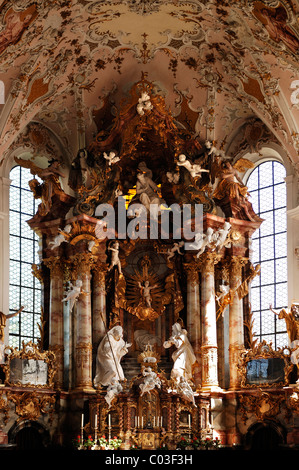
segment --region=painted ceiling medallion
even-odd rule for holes
[[[138,54],[145,46],[145,37],[146,39],[146,46],[152,56],[154,51],[167,45],[172,38],[181,39],[184,44],[190,44],[194,40],[203,39],[203,32],[201,28],[199,15],[202,13],[202,6],[194,2],[174,3],[169,1],[149,2],[115,2],[109,3],[109,8],[105,8],[107,3],[100,1],[88,5],[87,12],[92,16],[87,34],[90,41],[96,42],[104,46],[112,48],[117,46],[116,40],[122,46],[126,46]],[[130,27],[133,23],[135,28]]]

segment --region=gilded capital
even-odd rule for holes
[[[50,269],[52,278],[63,278],[64,268],[64,263],[61,257],[51,257],[49,258],[48,258],[43,261],[45,265],[46,266]]]

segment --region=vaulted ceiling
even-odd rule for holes
[[[299,6],[297,1],[254,0],[189,1],[169,0],[109,0],[30,0],[0,1],[0,79],[4,84],[4,103],[0,105],[0,159],[2,163],[20,146],[31,153],[57,157],[69,164],[75,157],[79,148],[89,145],[100,130],[109,126],[134,84],[144,77],[155,85],[155,92],[161,94],[175,119],[202,142],[209,138],[233,156],[240,148],[258,153],[261,140],[274,142],[283,148],[295,169],[299,168]]]

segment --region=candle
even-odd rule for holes
[[[82,414],[81,417],[81,428],[83,428],[84,424],[84,414]]]
[[[137,417],[135,415],[135,429],[137,426]]]
[[[158,415],[157,422],[157,426],[159,427],[160,422],[160,418]]]
[[[153,420],[154,428],[155,426],[155,418],[154,416]],[[158,417],[158,419],[159,419],[159,418]]]
[[[143,428],[143,416],[142,419],[141,424],[142,430]]]
[[[188,416],[189,428],[191,427],[191,415],[189,414]]]
[[[161,415],[161,424],[160,424],[162,428],[163,417]]]
[[[108,414],[108,424],[110,428],[111,426],[111,416],[112,415]]]
[[[140,420],[138,415],[138,421],[137,419],[138,425],[138,429],[140,426]]]

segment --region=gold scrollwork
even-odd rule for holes
[[[18,394],[10,394],[10,399],[15,405],[16,409],[16,413],[19,417],[19,419],[25,420],[29,420],[33,421],[38,419],[42,414],[48,414],[52,415],[54,411],[54,405],[56,400],[54,395],[40,395],[36,392],[25,392],[20,395]]]
[[[285,400],[284,395],[273,394],[263,391],[259,391],[258,394],[246,395],[240,394],[239,397],[240,410],[242,418],[240,419],[245,423],[250,415],[254,414],[258,420],[262,421],[266,419],[275,417],[280,413],[280,409],[282,404]]]

